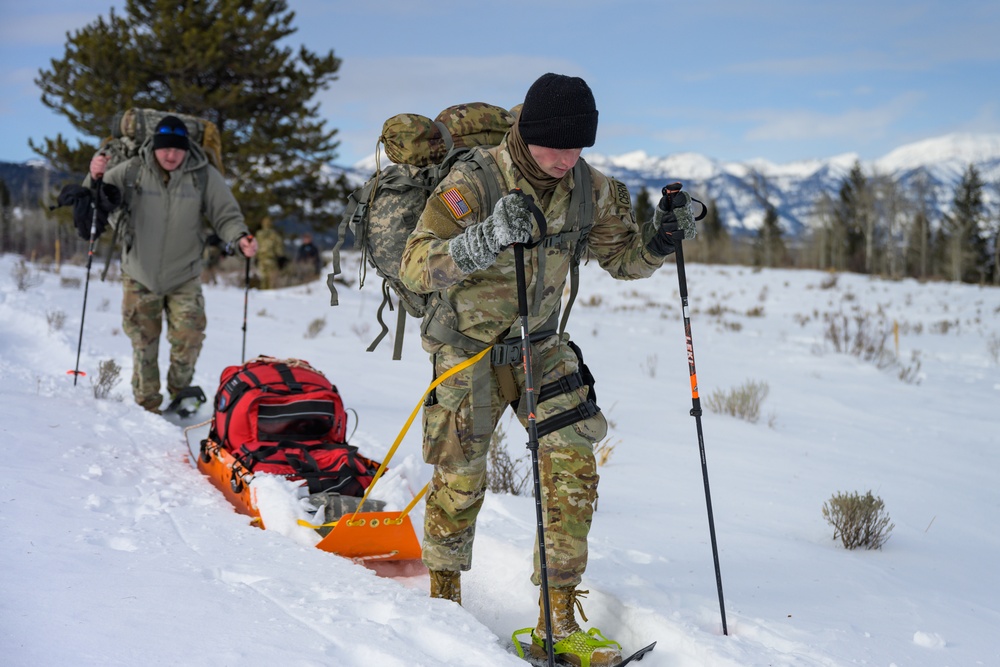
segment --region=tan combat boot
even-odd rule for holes
[[[460,571],[430,571],[430,597],[450,600],[461,605],[461,594]]]
[[[579,598],[585,596],[589,591],[578,591],[573,587],[549,588],[553,645],[554,652],[563,660],[579,667],[613,667],[622,661],[621,648],[619,643],[606,639],[596,628],[584,633],[575,619],[574,606],[579,609],[583,622],[587,621]],[[546,632],[544,610],[544,604],[540,595],[539,605],[540,613],[538,624],[532,635],[532,643],[530,653],[535,657],[544,659],[548,657],[545,643]]]

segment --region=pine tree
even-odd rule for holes
[[[0,179],[0,252],[8,252],[11,250],[10,227],[10,221],[9,216],[11,205],[11,195],[6,183],[3,179]]]
[[[860,162],[856,161],[847,177],[842,184],[839,194],[839,205],[836,210],[838,227],[836,239],[840,246],[837,250],[839,255],[834,267],[859,272],[871,271],[873,258],[870,246],[874,240],[873,230],[874,214],[870,184],[862,169]]]
[[[771,268],[783,265],[785,261],[787,251],[782,236],[784,232],[781,228],[777,211],[774,206],[768,205],[765,212],[765,216],[761,227],[754,242],[754,261],[756,266]]]
[[[706,215],[702,223],[703,234],[706,248],[706,262],[723,263],[728,262],[730,238],[729,233],[720,215],[718,207],[714,199],[709,199],[706,203]]]
[[[947,257],[949,278],[956,281],[983,282],[989,270],[990,258],[986,241],[980,232],[979,226],[985,215],[985,206],[983,200],[983,192],[984,184],[974,164],[969,164],[955,190],[951,215],[945,216],[944,222],[948,235]]]
[[[286,0],[204,0],[179,3],[171,0],[127,0],[123,16],[114,11],[69,36],[63,59],[51,61],[51,69],[41,69],[35,83],[42,89],[42,103],[68,118],[77,131],[96,139],[72,148],[62,135],[31,147],[58,168],[79,174],[85,173],[100,140],[109,135],[114,113],[130,107],[148,107],[194,115],[214,122],[221,129],[227,178],[248,220],[254,223],[268,213],[279,216],[294,214],[320,227],[332,225],[335,214],[327,204],[344,198],[344,192],[321,175],[324,165],[336,158],[335,130],[326,130],[313,97],[335,80],[341,62],[331,51],[321,56],[300,47],[297,51],[279,43],[297,31]]]
[[[634,200],[634,211],[636,221],[641,225],[645,222],[652,220],[654,213],[654,208],[647,188],[641,187],[638,193]]]

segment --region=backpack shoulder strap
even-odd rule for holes
[[[466,159],[473,162],[479,167],[475,172],[478,177],[486,195],[486,201],[481,202],[482,210],[490,212],[502,197],[501,186],[503,179],[495,159],[485,150],[470,150]]]
[[[194,170],[192,174],[196,187],[200,193],[201,205],[201,213],[204,218],[207,210],[206,195],[208,188],[209,175],[208,172],[209,167],[207,165],[203,168]]]
[[[128,166],[125,173],[122,196],[121,213],[118,217],[118,224],[114,225],[111,241],[108,246],[104,269],[101,274],[101,280],[104,281],[108,272],[117,239],[121,236],[123,246],[131,246],[133,234],[132,230],[131,209],[140,169],[143,161],[139,155],[135,155],[128,159]]]
[[[588,235],[594,223],[595,207],[594,203],[593,182],[589,167],[581,158],[574,167],[574,189],[571,195],[571,215],[576,215],[576,219],[571,221],[572,231],[579,234],[575,241],[575,245],[570,273],[570,293],[560,323],[559,332],[564,334],[568,321],[569,315],[576,298],[579,288],[579,265],[586,250]]]

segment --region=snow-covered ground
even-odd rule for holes
[[[570,327],[597,379],[598,398],[611,424],[612,455],[601,469],[600,501],[591,535],[586,608],[590,622],[630,649],[658,640],[642,667],[870,665],[881,667],[1000,665],[1000,478],[1000,289],[941,283],[891,282],[848,274],[688,265],[693,337],[702,399],[754,380],[770,388],[757,423],[705,411],[703,425],[729,632],[722,632],[677,286],[672,264],[646,282],[615,282],[592,263],[582,269],[582,287]],[[5,665],[366,666],[519,665],[509,650],[510,632],[536,622],[536,593],[528,580],[535,507],[528,496],[489,495],[481,515],[473,570],[463,578],[464,608],[427,597],[427,575],[391,579],[310,546],[293,521],[254,530],[190,464],[182,428],[136,407],[130,399],[131,348],[120,327],[120,284],[90,281],[79,386],[65,372],[75,366],[85,269],[63,265],[61,274],[28,265],[38,284],[19,292],[14,277],[19,257],[0,256],[0,580],[0,661]],[[343,288],[335,310],[322,283],[249,295],[246,354],[304,358],[329,376],[360,420],[351,442],[376,459],[385,453],[431,378],[415,322],[409,324],[403,361],[390,361],[390,342],[367,354],[380,294],[373,274],[364,290]],[[211,396],[223,367],[241,362],[244,289],[210,284],[205,291],[210,324],[196,379]],[[871,491],[882,499],[895,527],[881,551],[844,550],[820,511],[833,494]],[[881,332],[899,324],[899,366],[885,368],[833,349],[825,335],[830,314],[861,315]],[[397,508],[429,478],[416,425],[404,440],[381,496]],[[94,399],[90,379],[108,358],[122,366],[121,401]],[[515,422],[508,424],[508,450],[522,457],[525,435]]]

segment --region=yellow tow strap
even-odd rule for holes
[[[445,380],[455,374],[475,364],[489,353],[493,349],[491,345],[473,357],[453,367],[434,380],[423,393],[384,459],[352,517],[352,520],[362,508],[371,491],[384,472],[389,462],[398,448],[420,410],[428,394]],[[402,518],[416,505],[416,498],[399,517]],[[424,488],[417,496],[421,496],[427,491],[427,484]]]
[[[473,357],[453,367],[434,380],[423,393],[382,462],[349,522],[355,519],[357,515],[361,510],[371,491],[384,472],[420,410],[427,395],[444,381],[453,375],[475,364],[489,353],[493,349],[491,345]],[[398,519],[402,520],[416,505],[428,490],[429,484],[426,484],[423,488],[400,514]],[[337,522],[315,525],[300,519],[297,524],[309,527],[314,529],[336,525]]]

